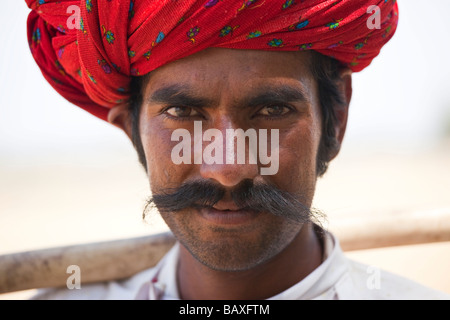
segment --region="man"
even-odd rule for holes
[[[45,290],[36,297],[43,299],[311,299],[440,299],[446,295],[383,271],[377,290],[368,286],[367,268],[344,257],[336,238],[320,226],[320,214],[311,208],[317,178],[325,173],[328,162],[337,156],[344,136],[352,90],[352,73],[366,68],[396,31],[398,13],[395,1],[344,0],[340,1],[193,1],[48,1],[26,1],[32,10],[28,21],[30,48],[45,77],[54,88],[68,100],[120,128],[130,137],[147,172],[152,194],[149,206],[156,206],[178,242],[156,267],[142,272],[126,280],[82,286],[81,290]]]

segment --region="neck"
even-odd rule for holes
[[[287,289],[302,280],[322,263],[322,247],[320,241],[311,224],[306,224],[300,231],[291,243],[276,256],[269,261],[263,263],[249,270],[228,272],[214,270],[204,265],[193,257],[181,244],[180,249],[180,261],[177,272],[178,284],[181,299],[196,300],[244,300],[267,299]]]

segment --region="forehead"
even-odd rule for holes
[[[284,52],[249,50],[242,50],[219,48],[210,48],[190,56],[167,64],[151,72],[144,81],[144,96],[161,88],[177,85],[187,87],[199,95],[211,95],[225,91],[237,95],[269,85],[285,85],[296,86],[303,91],[310,91],[314,85],[313,77],[310,70],[311,58],[311,53],[307,51],[301,52]]]

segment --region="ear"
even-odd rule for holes
[[[122,104],[114,107],[109,111],[107,121],[117,127],[123,130],[131,140],[132,138],[132,130],[131,121],[128,104]]]
[[[346,67],[345,69],[341,70],[340,73],[339,90],[343,99],[343,103],[335,107],[335,112],[336,118],[335,129],[336,141],[338,145],[334,152],[330,156],[330,160],[335,158],[339,152],[343,141],[347,125],[348,115],[349,111],[349,107],[352,96],[352,71]]]

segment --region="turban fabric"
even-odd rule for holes
[[[105,121],[111,108],[126,101],[129,97],[131,77],[144,75],[161,66],[209,47],[286,51],[313,50],[336,59],[357,73],[367,67],[394,34],[399,18],[396,0],[85,0],[25,0],[31,9],[28,19],[28,40],[32,54],[47,81],[66,99]],[[379,10],[367,10],[374,4]]]

